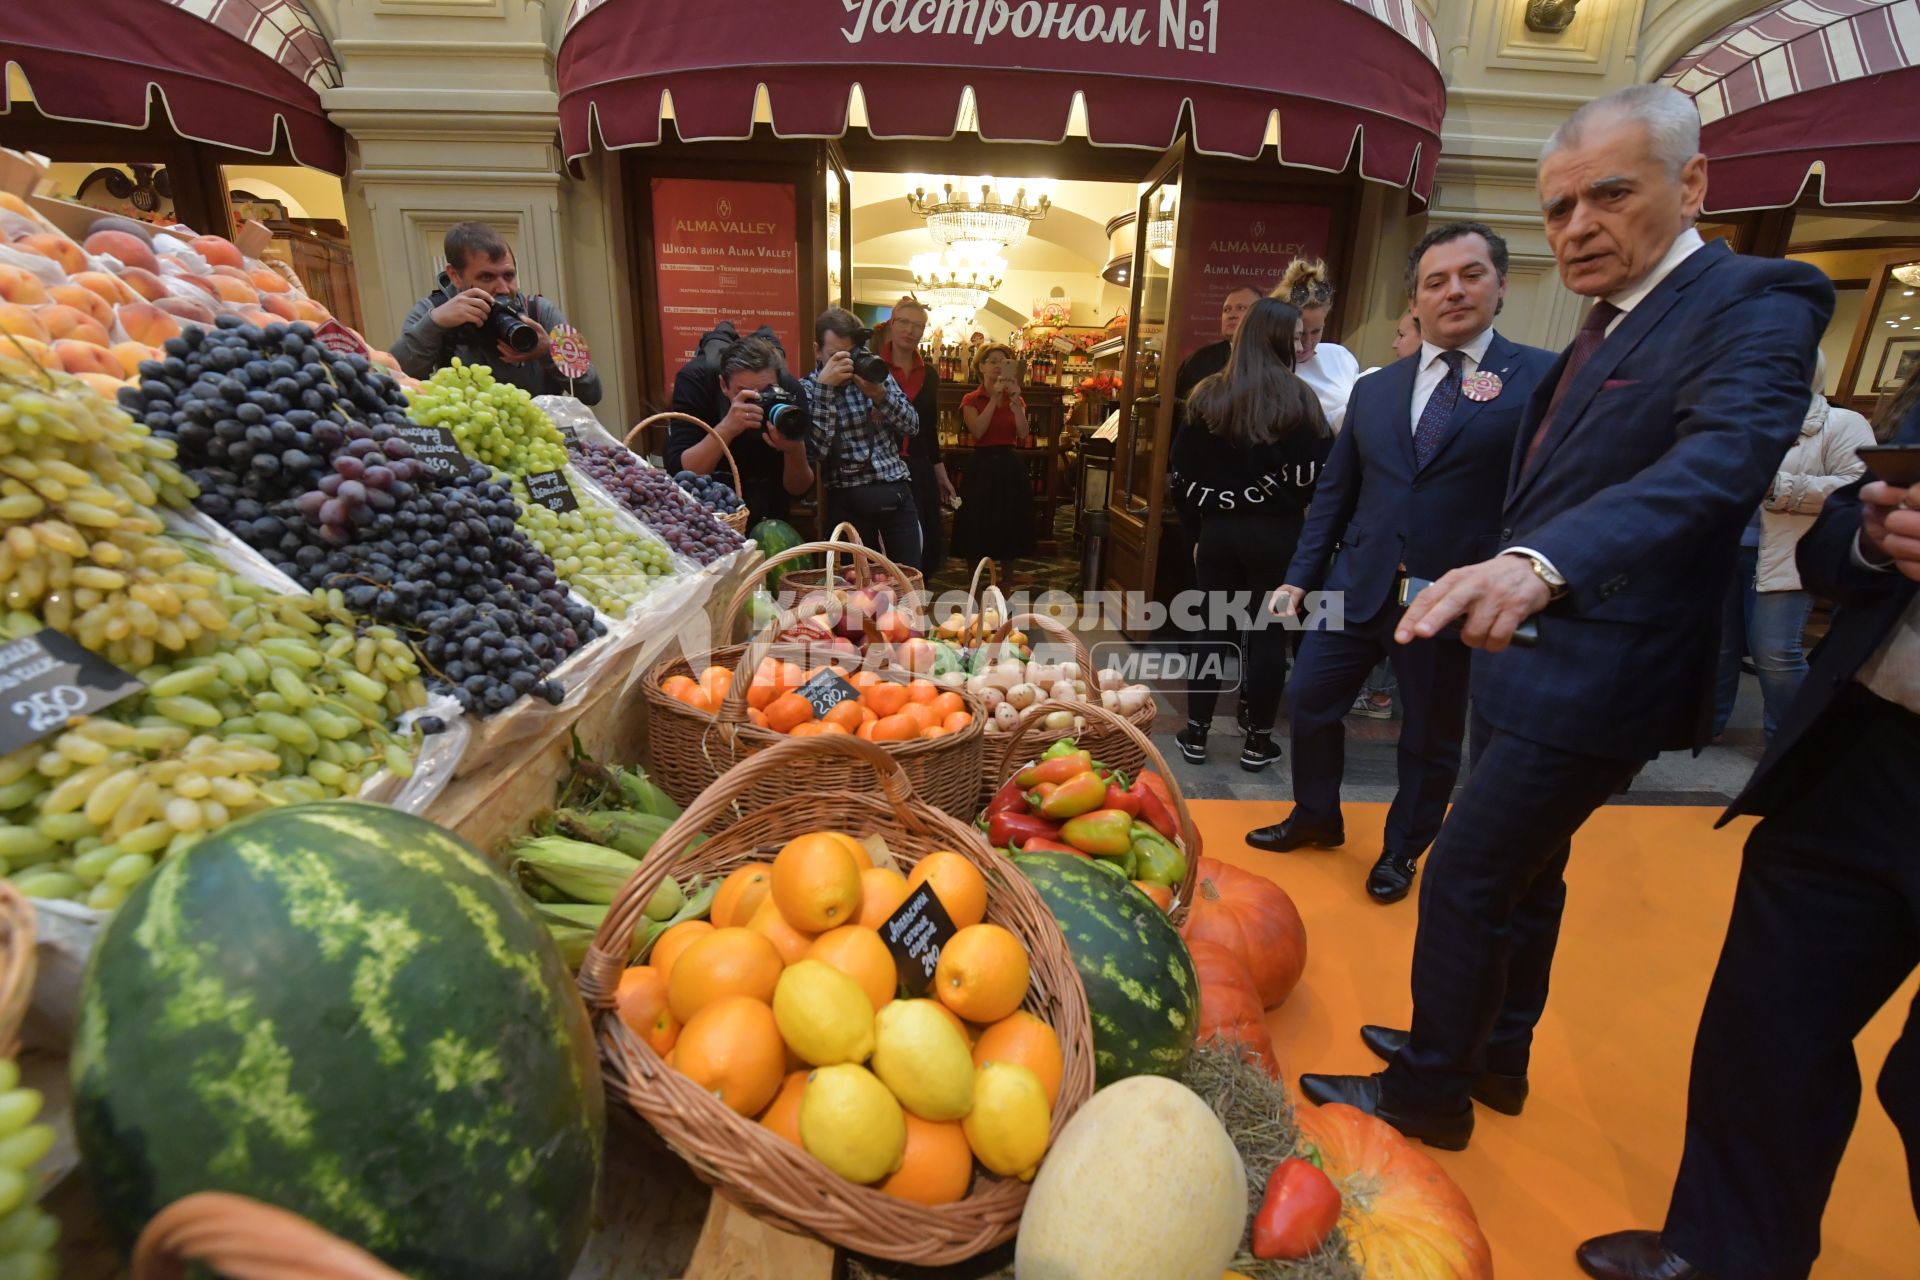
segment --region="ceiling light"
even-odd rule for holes
[[[935,241],[941,245],[981,252],[1004,250],[1025,237],[1031,224],[1048,216],[1055,183],[1048,179],[1010,179],[990,177],[914,176],[914,191],[907,197],[910,209],[925,220]]]
[[[1007,262],[996,255],[967,253],[949,249],[941,253],[915,255],[911,261],[915,293],[930,305],[978,308],[984,306],[990,296],[1003,285]]]
[[[1891,268],[1891,273],[1894,278],[1904,285],[1920,288],[1920,262],[1914,262]]]

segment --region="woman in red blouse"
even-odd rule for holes
[[[974,450],[964,473],[961,506],[955,521],[956,552],[964,559],[973,562],[985,556],[1002,562],[1030,554],[1033,548],[1032,493],[1027,465],[1015,448],[1029,439],[1027,411],[1020,390],[1017,365],[1012,350],[1001,343],[982,346],[975,360],[976,388],[961,401],[961,413]]]

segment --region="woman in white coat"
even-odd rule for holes
[[[1297,374],[1316,393],[1327,421],[1336,433],[1341,428],[1352,389],[1361,372],[1356,358],[1341,344],[1321,341],[1334,297],[1334,289],[1324,261],[1297,259],[1291,262],[1269,297],[1294,305],[1303,315],[1296,337]]]

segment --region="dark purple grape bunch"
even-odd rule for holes
[[[573,446],[577,464],[677,552],[705,566],[745,545],[741,536],[683,491],[667,473],[646,465],[630,449],[600,441],[582,441]]]
[[[741,498],[728,486],[711,476],[683,469],[675,474],[674,480],[685,491],[710,509],[724,515],[740,510],[743,505]]]

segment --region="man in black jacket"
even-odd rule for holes
[[[1728,931],[1695,1039],[1683,1157],[1663,1232],[1629,1231],[1589,1240],[1577,1251],[1581,1267],[1597,1280],[1774,1280],[1807,1275],[1819,1250],[1821,1218],[1858,1110],[1861,1086],[1852,1040],[1920,963],[1920,642],[1920,490],[1863,480],[1831,497],[1797,549],[1797,566],[1808,588],[1841,606],[1805,680],[1748,786],[1723,816],[1761,815],[1747,842]],[[1916,1204],[1920,1201],[1920,1025],[1912,1015],[1878,1076],[1878,1095],[1905,1142]],[[1899,442],[1920,445],[1919,413],[1903,424]]]
[[[686,422],[670,422],[662,460],[667,471],[689,470],[733,483],[720,442],[724,441],[739,470],[741,496],[749,511],[750,528],[765,518],[787,519],[792,497],[810,491],[814,478],[804,439],[785,436],[766,425],[762,398],[776,386],[797,409],[807,405],[803,386],[788,371],[778,342],[766,327],[744,339],[737,338],[732,323],[723,323],[703,339],[700,350],[676,375],[670,408],[707,424],[714,435]]]

